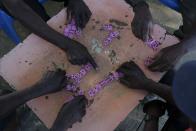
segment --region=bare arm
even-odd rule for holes
[[[72,98],[74,99],[69,102],[64,104],[60,110],[54,123],[51,129],[49,130],[52,131],[63,131],[67,130],[67,129],[72,127],[72,125],[76,122],[81,122],[83,117],[86,113],[86,109],[87,99],[86,100],[85,96],[78,96],[74,98]]]
[[[117,69],[117,72],[120,72],[124,74],[124,75],[120,80],[120,82],[130,88],[135,89],[139,89],[144,90],[148,92],[153,93],[158,95],[164,99],[168,102],[173,104],[174,102],[174,100],[173,100],[170,87],[169,87],[166,85],[161,84],[153,81],[153,80],[147,78],[140,68],[132,61],[128,62],[127,62],[121,65],[120,68]]]
[[[145,90],[151,93],[157,94],[157,95],[161,97],[168,102],[172,104],[174,104],[174,101],[172,96],[171,87],[170,87],[166,85],[155,82],[152,80],[148,80],[143,88]]]
[[[70,43],[70,39],[67,38],[61,34],[54,30],[50,27],[25,3],[21,0],[2,0],[2,1],[4,5],[14,17],[18,19],[21,23],[34,33],[37,35],[50,42],[62,49],[65,50],[67,50],[68,47],[71,42]]]
[[[26,103],[26,102],[30,100],[46,94],[55,92],[60,90],[66,85],[67,81],[66,77],[65,76],[65,72],[59,70],[55,72],[51,72],[47,74],[47,77],[46,77],[39,83],[29,88],[27,88],[24,90],[14,92],[0,97],[0,105],[1,109],[0,110],[0,119],[2,119],[4,118],[17,108],[19,106]]]
[[[86,47],[74,40],[72,40],[66,37],[54,30],[45,23],[32,9],[21,0],[2,0],[2,1],[4,5],[12,15],[16,17],[19,21],[34,33],[44,39],[50,42],[58,47],[62,49],[67,53],[69,61],[73,64],[76,65],[83,65],[89,63],[91,63],[95,69],[97,66],[97,64],[89,53]],[[75,4],[71,3],[74,5],[78,5],[74,3]]]
[[[151,35],[153,27],[152,24],[153,26],[153,21],[151,13],[148,5],[145,1],[146,0],[125,0],[125,2],[132,6],[133,10],[135,14],[133,20],[131,22],[132,31],[134,35],[138,38],[144,40],[142,41],[147,41],[150,37],[151,39]]]
[[[194,28],[193,32],[187,36],[184,40],[177,44],[169,47],[167,47],[163,49],[153,58],[154,62],[150,65],[149,64],[149,69],[152,71],[157,71],[161,72],[166,71],[170,69],[175,66],[175,65],[180,59],[181,58],[187,53],[196,49],[196,28]]]
[[[37,85],[35,86],[34,86],[30,88],[26,89],[22,91],[14,92],[10,94],[6,95],[0,97],[0,108],[1,106],[0,115],[0,119],[2,119],[6,117],[19,106],[34,98],[38,97],[47,93],[42,90],[41,91],[38,85]]]

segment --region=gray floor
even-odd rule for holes
[[[167,8],[159,3],[155,0],[148,0],[148,1],[150,5],[153,16],[155,23],[157,23],[161,25],[165,28],[166,28],[169,33],[171,33],[178,28],[181,23],[181,15]],[[142,104],[140,104],[131,112],[129,114],[126,119],[119,124],[115,131],[138,131],[143,129],[143,123],[144,115],[142,111]],[[47,129],[38,119],[27,107],[24,106],[20,108],[19,115],[22,111],[22,121],[22,128],[18,129],[18,131],[47,131]],[[15,46],[7,37],[1,30],[0,33],[0,57],[1,57],[8,52]],[[52,16],[57,13],[57,12],[63,8],[63,3],[47,2],[45,5],[50,16]],[[20,25],[16,20],[15,25],[17,31],[20,35],[22,39],[23,39],[31,33],[27,30],[21,25]],[[193,59],[195,59],[196,53],[192,52],[194,53],[190,53],[179,62],[181,63]],[[160,123],[160,129],[163,124],[167,118],[167,116],[162,117]],[[0,89],[5,89],[9,87],[8,85],[1,82],[1,86]]]

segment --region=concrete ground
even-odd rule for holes
[[[182,20],[181,15],[160,4],[160,3],[155,0],[148,0],[148,3],[149,2],[155,23],[157,23],[161,25],[165,28],[166,28],[169,33],[171,33],[175,30],[182,24]],[[144,122],[143,123],[144,118],[144,114],[142,112],[142,104],[140,104],[128,115],[126,119],[119,124],[115,131],[137,131],[142,130]],[[21,126],[22,127],[16,130],[18,131],[46,131],[48,130],[39,120],[30,109],[25,106],[22,106],[18,112],[18,113],[22,120]],[[5,34],[0,30],[0,58],[16,46],[14,45]],[[52,16],[60,11],[63,7],[63,3],[59,3],[53,2],[48,1],[44,6],[45,6],[50,16]],[[22,40],[31,33],[20,24],[16,20],[15,25],[16,29],[18,33],[21,36]],[[180,62],[181,63],[196,58],[196,52],[191,52],[183,58]],[[3,89],[9,89],[9,86],[0,78],[1,83],[0,86],[0,90]],[[161,120],[160,124],[160,128],[163,124],[167,118],[165,115]],[[181,64],[178,64],[178,68],[179,66]]]

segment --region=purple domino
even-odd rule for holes
[[[71,74],[66,74],[66,77],[72,81],[72,83],[66,86],[66,90],[73,92],[75,96],[79,95],[83,95],[84,93],[84,91],[79,88],[80,81],[83,79],[83,76],[84,78],[86,74],[91,71],[92,67],[91,64],[88,64],[83,67],[81,69],[79,73]],[[64,35],[72,39],[73,38],[75,37],[79,37],[81,34],[81,30],[79,29],[77,29],[76,25],[74,20],[72,20],[70,24],[68,24],[64,30]]]
[[[106,31],[112,31],[113,30],[113,26],[110,24],[105,24],[104,26],[103,24],[103,29]]]
[[[106,31],[109,31],[109,36],[108,34],[107,39],[106,37],[103,43],[104,48],[105,47],[110,45],[112,43],[113,39],[118,37],[120,34],[118,31],[111,31],[113,30],[113,26],[110,24],[107,24],[103,25],[103,29]]]
[[[72,83],[66,86],[66,90],[73,92],[75,96],[76,94],[76,96],[79,95],[83,95],[84,93],[85,92],[81,90],[78,85],[80,84],[81,78],[82,80],[84,76],[85,77],[86,74],[91,71],[92,67],[91,64],[88,64],[83,67],[81,69],[79,73],[71,74],[66,74],[66,77],[72,81]],[[72,38],[77,37],[79,37],[81,34],[81,30],[79,29],[77,29],[76,25],[74,20],[72,20],[70,24],[68,24],[64,30],[64,35],[72,39]]]
[[[145,42],[145,43],[147,46],[155,51],[156,51],[161,44],[161,43],[157,41],[152,39],[151,37],[150,39]]]
[[[105,78],[105,79],[101,81],[97,84],[96,83],[95,87],[90,88],[88,92],[88,94],[91,98],[95,96],[97,94],[106,86],[112,82],[112,81],[117,80],[122,77],[123,77],[123,74],[121,73],[115,72],[110,74]]]
[[[91,64],[89,62],[88,64],[81,68],[80,72],[78,73],[73,74],[69,75],[71,74],[66,74],[66,77],[72,81],[73,81],[73,83],[66,86],[66,90],[70,91],[75,93],[75,95],[80,95],[82,94],[83,96],[84,92],[80,89],[79,90],[79,85],[81,80],[85,77],[87,73],[91,71],[93,68]]]
[[[72,39],[73,38],[76,36],[77,37],[79,37],[81,34],[81,30],[79,29],[77,29],[76,25],[74,20],[72,20],[70,24],[68,24],[64,30],[64,35]]]

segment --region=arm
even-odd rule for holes
[[[46,94],[58,91],[64,87],[66,85],[67,81],[66,77],[65,76],[65,72],[59,70],[55,72],[51,72],[47,74],[47,77],[46,77],[39,83],[31,87],[21,91],[17,91],[0,97],[0,108],[1,106],[0,115],[0,119],[2,119],[6,117],[9,113],[13,111],[19,106],[25,103],[30,100]]]
[[[127,62],[122,65],[121,65],[119,69],[117,69],[117,72],[120,72],[124,74],[124,75],[120,80],[121,83],[129,87],[129,88],[136,89],[141,89],[158,95],[164,99],[168,101],[168,102],[173,104],[174,102],[172,96],[170,87],[169,87],[166,85],[161,84],[157,83],[152,80],[148,79],[137,65],[133,62]]]
[[[10,94],[3,96],[0,97],[0,104],[1,108],[0,115],[0,119],[2,119],[6,117],[7,116],[19,106],[34,98],[38,97],[42,95],[47,94],[47,92],[44,92],[42,89],[41,91],[39,85],[36,85],[32,87],[24,90],[22,91],[14,92]]]
[[[145,131],[158,131],[158,127],[159,119],[157,118],[158,119],[148,120],[150,121],[145,121],[144,130]]]
[[[146,83],[144,88],[142,88],[148,92],[150,92],[156,94],[161,97],[168,102],[173,104],[174,102],[172,95],[171,89],[172,88],[166,85],[155,82],[152,80],[148,79],[148,81]]]
[[[82,117],[86,114],[86,110],[87,98],[86,100],[85,96],[77,96],[67,103],[64,104],[60,110],[60,112],[59,112],[55,121],[51,129],[49,130],[52,131],[63,131],[67,130],[67,129],[72,127],[72,125],[76,122],[80,122],[82,121]]]
[[[153,28],[153,22],[151,12],[150,12],[148,4],[144,1],[146,0],[125,0],[127,3],[133,7],[133,10],[135,14],[132,23],[131,21],[132,31],[133,32],[135,36],[144,41],[147,41],[150,37],[151,39],[151,35]]]
[[[145,122],[144,131],[158,131],[158,129],[159,117],[163,116],[165,114],[166,108],[167,106],[165,105],[167,104],[159,100],[152,100],[154,101],[150,101],[145,104],[143,108],[143,112],[147,114],[146,115],[144,119],[145,119]]]
[[[23,2],[23,0],[2,0],[2,1],[4,5],[15,18],[16,18],[24,25],[30,30],[37,35],[46,40],[52,43],[60,48],[64,50],[67,50],[69,45],[71,42],[71,40],[70,39],[66,37],[54,30],[45,23],[30,7]],[[21,8],[18,8],[19,7]]]
[[[85,27],[89,20],[92,14],[90,10],[83,0],[53,0],[53,1],[62,2],[64,1],[64,7],[67,7],[67,20],[69,24],[72,20],[73,19],[77,20],[76,21],[76,26],[81,28],[81,29],[85,28]]]
[[[91,63],[94,68],[98,67],[97,66],[94,60],[87,50],[87,48],[78,42],[70,39],[66,37],[54,30],[45,23],[30,7],[23,2],[23,0],[2,0],[2,1],[4,5],[9,11],[12,15],[16,17],[19,21],[34,33],[44,39],[52,43],[58,47],[62,49],[67,53],[69,61],[73,64],[76,65],[85,65],[83,64]]]
[[[150,65],[149,64],[149,69],[152,71],[157,71],[161,72],[166,71],[174,67],[175,65],[179,60],[179,59],[187,53],[196,49],[196,42],[195,44],[196,38],[196,29],[195,27],[191,34],[188,35],[184,40],[177,44],[169,47],[167,47],[163,49],[153,58],[154,62]]]

